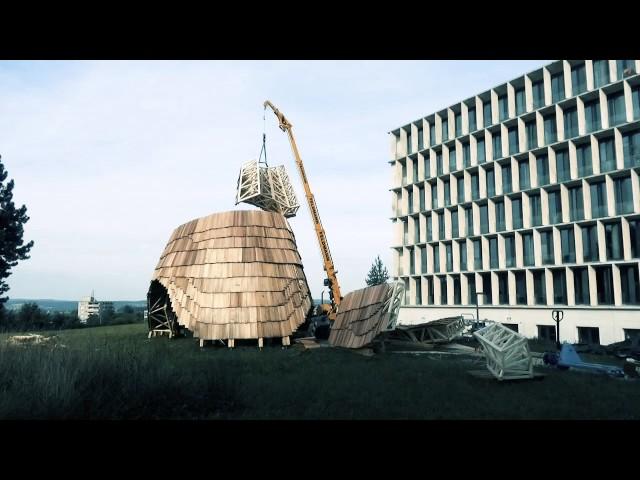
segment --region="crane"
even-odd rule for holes
[[[336,319],[337,309],[342,299],[340,288],[335,268],[330,251],[325,231],[321,221],[313,193],[311,191],[310,185],[292,131],[292,125],[282,113],[267,99],[264,103],[264,109],[270,108],[279,120],[279,128],[287,134],[293,153],[297,167],[303,183],[305,194],[318,240],[323,259],[324,269],[327,275],[324,284],[329,287],[329,294],[331,302],[331,308],[327,313],[330,323]]]

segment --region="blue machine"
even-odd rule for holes
[[[544,361],[549,364],[556,365],[560,368],[570,368],[597,373],[602,373],[617,377],[624,377],[624,370],[616,366],[584,362],[577,353],[573,345],[567,343],[563,343],[561,349],[559,356],[555,358],[551,358],[551,355],[545,354]]]

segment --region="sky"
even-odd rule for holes
[[[325,278],[320,250],[286,134],[278,129],[276,116],[263,110],[263,100],[270,99],[290,120],[326,233],[343,294],[365,286],[365,278],[377,254],[391,271],[391,179],[389,131],[545,65],[551,61],[340,61],[0,61],[0,154],[11,179],[15,179],[14,200],[17,206],[26,204],[30,220],[25,226],[25,241],[35,240],[30,259],[20,262],[8,280],[11,298],[78,299],[94,291],[99,300],[144,300],[152,273],[173,229],[187,221],[214,213],[237,209],[256,209],[248,204],[235,205],[236,184],[241,165],[259,155],[265,130],[269,166],[285,164],[301,205],[297,216],[290,220],[313,297],[319,299]]]

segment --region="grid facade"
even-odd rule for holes
[[[406,296],[401,315],[410,323],[420,316],[452,314],[451,308],[475,307],[476,302],[506,323],[556,308],[574,310],[589,326],[575,325],[569,336],[576,341],[582,335],[594,335],[593,328],[607,330],[597,333],[601,340],[619,341],[640,331],[640,60],[561,60],[411,123],[391,132],[392,202],[394,235],[392,276],[405,282]],[[533,337],[545,331],[530,323],[522,329]],[[606,324],[608,314],[617,318],[617,326]],[[552,324],[550,317],[539,326]]]

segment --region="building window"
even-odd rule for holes
[[[448,180],[444,181],[443,180],[444,192],[444,206],[448,206],[451,205],[450,196],[450,183]]]
[[[415,279],[416,297],[416,305],[422,305],[422,298],[421,285],[421,281],[420,277]]]
[[[502,325],[516,332],[519,332],[519,328],[518,324],[506,323],[502,323]]]
[[[633,201],[631,179],[629,176],[614,179],[614,186],[616,210],[616,215],[624,214],[633,212]]]
[[[465,199],[465,197],[464,192],[465,194],[464,185],[464,178],[465,177],[461,176],[456,178],[457,186],[457,199],[458,203],[464,203]]]
[[[430,277],[427,280],[428,305],[432,305],[435,303],[434,298],[434,285],[435,277]]]
[[[510,268],[515,266],[515,260],[516,256],[515,247],[515,239],[514,235],[509,235],[504,237],[505,247],[505,264],[506,268]]]
[[[608,216],[608,211],[605,180],[596,182],[590,184],[591,202],[592,214],[592,218],[597,218],[604,217]]]
[[[414,243],[416,244],[420,243],[420,223],[418,218],[416,217],[414,220]]]
[[[418,181],[418,164],[417,159],[412,162],[413,168],[413,177],[412,182],[414,183]]]
[[[536,157],[538,186],[547,185],[550,181],[549,172],[548,159],[547,155],[540,155]]]
[[[634,220],[629,220],[630,239],[631,247],[631,256],[634,258],[640,258],[640,222],[639,218]]]
[[[482,294],[483,292],[482,298],[485,305],[491,305],[493,301],[492,298],[492,290],[491,273],[481,273],[480,275],[482,282]]]
[[[525,127],[527,139],[527,145],[528,149],[533,149],[538,146],[537,139],[537,126],[535,120],[531,120],[525,124]]]
[[[437,185],[435,182],[431,184],[432,204],[432,209],[436,209],[439,208],[438,202]]]
[[[564,83],[564,77],[562,73],[559,73],[551,76],[552,101],[553,103],[557,103],[565,98]]]
[[[448,140],[449,138],[449,133],[448,120],[443,119],[442,122],[442,141],[444,142]]]
[[[520,190],[526,190],[531,187],[530,180],[530,176],[529,163],[528,159],[523,159],[518,162],[519,178],[519,182]]]
[[[489,239],[490,266],[491,269],[495,269],[499,268],[498,255],[498,239],[495,237]]]
[[[618,79],[621,79],[636,73],[635,68],[635,60],[616,60],[617,71],[617,75]]]
[[[527,305],[527,289],[525,271],[519,271],[514,273],[515,277],[516,291],[516,303],[519,305]]]
[[[600,155],[600,173],[609,172],[616,169],[616,153],[615,148],[613,142],[613,138],[608,138],[606,139],[601,139],[599,143]]]
[[[483,103],[483,114],[484,126],[486,127],[492,124],[491,104],[490,100]]]
[[[588,269],[585,267],[581,267],[572,269],[573,273],[574,282],[574,289],[575,305],[586,305],[590,304],[590,299],[589,280]]]
[[[413,213],[413,192],[412,188],[408,190],[408,213],[411,214]]]
[[[456,152],[455,148],[453,148],[449,150],[449,171],[452,172],[456,170],[457,170],[457,163]]]
[[[465,168],[470,167],[471,163],[470,154],[470,144],[468,143],[463,143],[462,145],[463,161],[463,168]]]
[[[411,133],[407,133],[407,150],[408,154],[412,153],[413,152],[412,145],[412,138]]]
[[[415,261],[414,248],[409,248],[408,251],[410,267],[410,275],[414,275],[415,273]]]
[[[498,159],[502,157],[502,146],[501,135],[499,132],[495,132],[493,133],[492,133],[493,155],[494,160]]]
[[[541,205],[540,194],[529,195],[529,201],[531,216],[530,215],[531,222],[531,226],[538,226],[542,224]]]
[[[591,344],[599,345],[600,343],[599,332],[599,328],[595,327],[577,327],[578,331],[578,339],[579,343],[593,345]]]
[[[435,137],[435,123],[430,123],[429,134],[430,146],[432,147],[436,144]]]
[[[481,139],[477,139],[477,153],[478,163],[481,164],[486,162],[486,158],[485,141]]]
[[[419,192],[419,205],[420,211],[424,211],[425,209],[425,190],[423,186],[421,186],[418,188]]]
[[[501,167],[501,175],[503,194],[507,194],[512,192],[511,164],[502,164]]]
[[[480,195],[479,194],[479,176],[478,172],[477,172],[470,174],[471,181],[472,195],[472,199],[475,200],[479,199]]]
[[[625,329],[627,328],[623,329],[624,333],[625,340],[632,340],[640,338],[640,329]]]
[[[437,244],[433,246],[434,267],[434,272],[438,273],[441,271],[440,268],[440,252],[439,245]]]
[[[505,222],[505,212],[504,201],[501,200],[494,202],[495,210],[496,227],[496,231],[503,231],[506,229]]]
[[[534,293],[535,301],[536,305],[547,305],[546,286],[546,279],[544,270],[537,270],[532,272],[533,274]]]
[[[491,197],[495,196],[495,176],[494,171],[495,170],[491,169],[486,171],[487,197]]]
[[[427,242],[431,242],[433,240],[432,235],[432,218],[431,213],[427,213],[429,214],[426,214],[426,240]]]
[[[553,283],[554,297],[554,304],[559,305],[567,305],[566,273],[564,269],[559,269],[557,270],[552,270]]]
[[[584,220],[584,208],[582,198],[582,189],[581,185],[576,187],[572,187],[568,189],[569,195],[569,212],[572,222],[575,222],[579,220]]]
[[[557,129],[555,112],[544,117],[544,128],[545,140],[546,144],[551,144],[557,142]]]
[[[437,176],[439,176],[443,174],[443,163],[442,152],[440,151],[436,153],[436,170]]]
[[[612,270],[610,266],[594,267],[596,278],[598,305],[613,305],[614,301],[613,287]]]
[[[535,258],[534,255],[534,250],[533,233],[522,233],[523,251],[523,262],[524,266],[533,266]]]
[[[476,288],[475,279],[475,275],[471,274],[472,275],[466,275],[468,288],[468,304],[471,305],[475,305],[477,300]]]
[[[623,146],[624,164],[625,168],[640,166],[640,131],[636,131],[624,134],[622,137]]]
[[[509,303],[508,272],[497,272],[498,281],[499,299],[499,304],[504,305]]]
[[[542,262],[544,265],[555,264],[554,250],[553,231],[545,231],[540,233],[542,256]]]
[[[475,108],[468,109],[469,128],[469,132],[473,132],[473,131],[477,130],[476,112]]]
[[[618,125],[626,121],[626,116],[624,95],[623,90],[619,92],[610,94],[607,101],[608,105],[609,123],[610,127]]]
[[[509,155],[513,155],[519,152],[518,142],[518,132],[517,125],[508,129],[509,151]]]
[[[408,230],[408,221],[403,221],[403,244],[406,245],[409,243]]]
[[[447,272],[451,272],[453,269],[453,263],[452,244],[448,242],[445,246],[446,264],[446,268]]]
[[[577,109],[576,107],[564,109],[564,134],[566,139],[571,138],[578,136],[578,130]]]
[[[452,238],[456,238],[459,237],[458,215],[458,213],[457,209],[451,211],[451,220]]]
[[[425,152],[424,161],[424,173],[425,179],[430,178],[431,176],[431,163],[428,152]]]
[[[473,239],[474,261],[474,270],[482,270],[483,266],[482,257],[481,239],[475,239],[474,241]]]
[[[533,103],[533,108],[536,109],[541,108],[544,104],[544,85],[542,80],[532,83]]]
[[[583,257],[585,261],[598,261],[599,257],[599,250],[598,243],[597,230],[595,225],[582,226]]]
[[[438,235],[439,239],[441,240],[445,238],[444,217],[444,211],[443,211],[437,215],[438,217],[438,226],[439,230]]]
[[[578,167],[578,173],[580,177],[585,177],[590,175],[593,173],[592,166],[593,164],[591,152],[591,148],[590,144],[584,144],[576,146],[577,163]]]
[[[461,298],[461,293],[460,276],[458,275],[454,275],[456,276],[452,276],[453,282],[454,299],[454,303],[455,305],[459,305],[462,303]]]
[[[473,235],[474,230],[473,223],[473,212],[471,207],[466,207],[465,209],[466,225],[466,235],[467,237]]]
[[[549,342],[556,342],[556,327],[554,326],[541,325],[537,325],[538,331],[538,339]]]
[[[422,128],[419,128],[418,131],[418,148],[419,150],[423,150],[425,148],[424,143],[424,133]]]
[[[468,270],[467,257],[467,250],[466,241],[463,240],[458,243],[459,249],[460,266],[460,270],[463,271]]]
[[[446,305],[448,304],[447,293],[447,287],[446,276],[445,278],[444,276],[439,278],[440,282],[441,295],[440,296],[440,304],[442,305]]]
[[[622,231],[620,222],[616,222],[612,223],[608,223],[604,225],[605,229],[605,239],[607,258],[609,260],[621,260],[623,257],[623,250]]]
[[[575,236],[573,227],[566,228],[560,229],[561,242],[562,254],[562,259],[563,263],[575,263],[576,259],[575,254]]]
[[[403,163],[401,164],[402,170],[402,186],[408,185],[407,184],[407,167],[405,163]]]
[[[594,76],[595,84],[595,88],[598,88],[609,83],[610,83],[609,68],[608,60],[594,60],[593,63]]]
[[[455,125],[455,137],[462,135],[462,118],[461,113],[455,113],[454,117]]]
[[[570,167],[568,151],[567,149],[563,149],[555,152],[556,156],[557,181],[562,182],[570,180]]]
[[[586,128],[587,134],[601,129],[601,124],[600,103],[597,99],[590,102],[584,104],[585,112],[585,118]]]
[[[634,265],[628,265],[620,266],[622,302],[624,304],[636,305],[640,304],[640,286],[638,272],[638,264]]]
[[[523,227],[522,210],[522,205],[521,198],[511,198],[512,206],[512,217],[513,229],[518,229]]]
[[[549,216],[549,220],[551,224],[562,223],[562,207],[561,194],[559,189],[554,191],[548,192],[548,200]]]
[[[426,248],[425,246],[421,246],[422,247],[419,247],[420,251],[421,261],[421,271],[422,275],[427,273],[427,259]]]
[[[584,63],[573,66],[571,70],[573,95],[578,95],[586,91],[586,71]]]
[[[516,115],[520,115],[525,112],[525,92],[524,88],[520,88],[515,90]]]
[[[509,117],[508,112],[508,107],[507,94],[504,94],[498,97],[499,111],[499,121],[503,121]]]
[[[632,89],[632,99],[633,109],[634,119],[636,119],[640,118],[640,86],[639,86]]]

